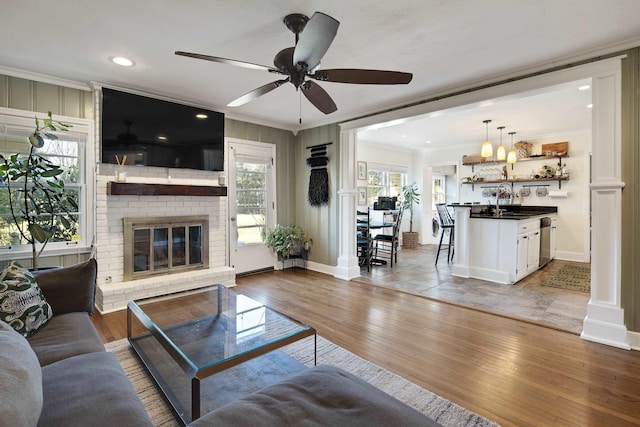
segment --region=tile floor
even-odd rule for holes
[[[401,291],[493,313],[532,322],[577,334],[581,332],[589,298],[589,293],[561,289],[540,285],[545,279],[567,264],[588,265],[588,264],[556,260],[514,285],[503,285],[476,279],[467,279],[451,276],[451,264],[447,264],[445,250],[441,254],[438,265],[434,264],[437,245],[425,245],[413,250],[400,250],[397,263],[392,269],[388,265],[373,266],[368,273],[366,267],[361,269],[361,277],[353,280],[360,282],[396,289]]]

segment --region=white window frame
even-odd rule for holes
[[[373,191],[367,191],[367,206],[373,206],[373,204],[379,196],[398,196],[400,199],[401,193],[401,188],[408,184],[408,167],[400,165],[381,164],[381,163],[368,162],[367,167],[367,183],[368,189],[378,188],[378,192],[374,194]],[[369,180],[369,174],[372,172],[382,172],[382,185],[372,185]],[[401,176],[401,187],[396,187],[391,185],[390,173],[399,173]],[[398,190],[393,193],[392,189]]]
[[[81,152],[78,159],[81,181],[72,186],[80,189],[80,196],[78,207],[80,239],[72,242],[49,242],[41,256],[43,258],[50,256],[55,256],[90,252],[93,243],[95,232],[95,134],[94,120],[63,116],[53,114],[52,118],[56,121],[68,123],[72,125],[68,133],[72,137],[85,140],[85,148]],[[44,113],[0,107],[0,125],[24,131],[27,136],[35,127],[35,116],[42,120],[48,115]],[[18,246],[0,247],[0,260],[9,260],[32,259],[31,245],[23,244]],[[25,137],[25,144],[29,144]]]

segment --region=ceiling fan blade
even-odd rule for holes
[[[304,28],[296,45],[293,58],[293,64],[305,63],[308,70],[312,70],[317,67],[331,44],[336,35],[339,24],[337,20],[325,14],[319,12],[315,12]]]
[[[412,79],[412,73],[399,72],[395,71],[372,70],[360,69],[329,69],[325,70],[320,70],[308,76],[320,81],[360,84],[380,84],[384,85],[401,84],[408,84]]]
[[[337,106],[327,92],[317,84],[311,81],[307,81],[300,86],[304,95],[316,108],[325,114],[329,114],[337,111]]]
[[[269,83],[251,91],[236,99],[230,102],[227,106],[232,107],[237,107],[246,104],[263,95],[281,86],[289,81],[288,77],[287,79],[280,80]]]
[[[175,51],[176,55],[199,59],[205,60],[231,65],[247,68],[259,70],[264,70],[281,73],[280,71],[273,68],[262,65],[241,61],[207,55],[202,54],[179,51]]]

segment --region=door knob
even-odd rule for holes
[[[230,217],[231,222],[232,221],[236,221],[236,217],[234,216],[235,217]]]

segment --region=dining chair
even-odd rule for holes
[[[374,246],[373,253],[373,260],[383,260],[383,258],[388,258],[389,260],[390,267],[393,267],[394,262],[397,263],[398,250],[399,246],[399,230],[400,230],[403,212],[403,208],[400,208],[391,226],[392,230],[391,234],[387,234],[383,233],[377,234],[373,237]]]

